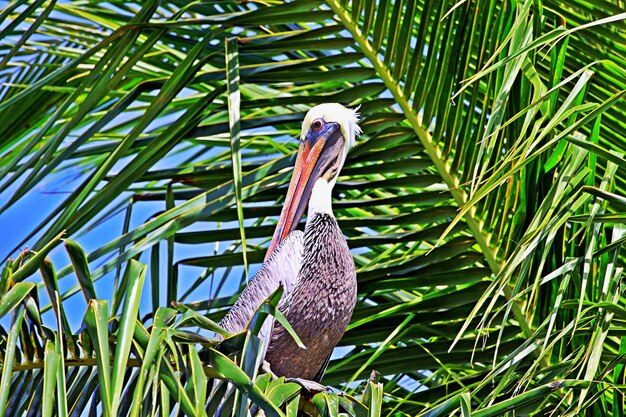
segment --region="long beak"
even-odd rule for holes
[[[288,234],[296,228],[306,209],[315,183],[323,174],[332,159],[338,138],[342,138],[339,125],[335,123],[327,123],[319,133],[309,131],[305,140],[301,143],[298,153],[295,166],[283,208],[269,248],[264,259],[269,257],[280,243],[286,238]]]

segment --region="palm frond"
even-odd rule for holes
[[[587,2],[481,0],[473,2],[300,0],[255,2],[11,2],[1,11],[0,115],[0,226],[8,231],[1,248],[5,266],[1,284],[0,313],[14,317],[3,324],[4,356],[0,405],[20,416],[32,405],[49,415],[88,412],[139,416],[154,404],[162,413],[213,414],[218,405],[207,393],[227,389],[208,386],[201,375],[227,379],[240,389],[229,410],[241,416],[249,399],[269,413],[294,415],[302,405],[293,386],[272,380],[210,348],[208,360],[197,355],[197,345],[213,346],[204,337],[234,299],[234,294],[260,263],[283,198],[299,124],[310,105],[332,101],[360,107],[364,135],[349,156],[336,189],[335,213],[352,249],[358,269],[359,301],[351,324],[323,381],[352,393],[369,390],[362,403],[328,393],[312,399],[319,413],[430,415],[552,412],[564,415],[622,415],[622,379],[624,301],[621,294],[625,157],[625,16],[618,0]],[[238,337],[231,352],[254,352],[254,338]],[[367,378],[372,368],[380,372],[385,394]],[[78,330],[74,310],[86,307],[85,326]],[[54,404],[39,393],[55,391],[66,394]],[[29,225],[12,226],[21,211],[29,212]],[[41,191],[60,194],[51,205],[42,203]],[[178,313],[165,307],[174,301],[189,307]],[[55,249],[64,237],[69,259]],[[203,328],[197,336],[182,327]],[[49,259],[62,266],[56,273]]]

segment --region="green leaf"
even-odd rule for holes
[[[44,376],[42,416],[47,417],[51,416],[53,409],[57,379],[57,375],[60,359],[58,353],[57,355],[55,344],[50,341],[46,341],[46,351],[44,371]]]
[[[282,407],[283,404],[287,403],[291,404],[292,400],[299,397],[298,396],[302,388],[299,384],[291,382],[286,383],[282,384],[272,387],[266,394],[269,400],[278,407]]]
[[[18,282],[10,289],[8,293],[4,294],[0,300],[0,317],[4,317],[8,313],[15,310],[18,305],[26,298],[36,285],[33,283],[28,283]]]
[[[331,393],[327,393],[323,392],[315,395],[312,400],[318,411],[321,417],[339,417],[339,402],[337,394]]]
[[[175,309],[184,314],[183,315],[178,323],[178,326],[182,326],[188,322],[192,322],[193,324],[197,325],[206,330],[212,331],[217,333],[226,338],[231,337],[232,334],[223,329],[219,324],[208,318],[194,311],[187,306],[183,304],[177,303],[176,302],[172,304]]]
[[[112,415],[116,415],[118,411],[126,370],[126,365],[129,358],[130,350],[139,308],[141,293],[146,272],[146,266],[136,261],[131,261],[128,265],[126,271],[128,278],[125,293],[123,309],[117,336],[117,343],[113,360],[113,372],[111,382],[111,410]]]
[[[243,393],[244,393],[269,416],[274,417],[281,417],[284,415],[263,393],[241,369],[235,365],[232,361],[222,354],[212,349],[208,350],[209,361],[214,368],[222,377],[230,381]]]
[[[240,108],[241,98],[239,88],[240,79],[239,74],[238,38],[230,38],[225,41],[226,74],[228,89],[228,107],[230,138],[230,147],[233,172],[233,182],[234,186],[238,221],[241,240],[242,253],[244,265],[244,270],[247,278],[248,274],[247,247],[246,242],[242,198],[242,175],[241,158],[240,123],[241,117]]]
[[[23,309],[19,308],[13,311],[13,314],[11,328],[9,332],[6,344],[6,354],[3,361],[2,372],[0,383],[0,414],[4,414],[7,408],[7,401],[9,397],[11,378],[15,361],[16,349],[19,331],[21,327],[24,316]]]
[[[98,376],[100,396],[102,404],[103,412],[105,416],[113,416],[113,407],[112,386],[109,343],[108,316],[108,301],[92,299],[89,302],[87,312],[85,316],[85,323],[94,347],[96,355],[98,370]]]
[[[369,416],[373,417],[381,415],[382,410],[382,406],[383,388],[381,383],[368,382],[370,392],[368,404]]]
[[[246,339],[244,344],[240,362],[241,370],[253,381],[256,379],[257,373],[263,359],[262,354],[265,350],[264,341],[255,334],[248,332],[246,334]],[[234,408],[234,415],[238,417],[246,417],[250,405],[247,396],[240,391],[238,391],[235,395],[233,410]],[[278,403],[276,407],[280,407]]]
[[[471,400],[469,392],[465,392],[460,395],[461,411],[461,413],[463,417],[471,417]]]
[[[187,386],[193,389],[193,398],[196,405],[196,414],[200,416],[207,416],[204,405],[206,403],[207,393],[207,379],[200,359],[196,350],[192,347],[190,351],[192,383]]]
[[[144,392],[145,386],[144,384],[147,379],[150,369],[154,367],[157,359],[162,348],[162,343],[164,339],[164,330],[169,323],[174,319],[175,313],[172,309],[160,308],[155,312],[154,321],[147,346],[144,349],[141,368],[138,375],[136,387],[133,394],[133,401],[130,415],[134,417],[138,416],[141,410],[143,399],[146,393]]]
[[[53,238],[30,258],[25,264],[18,269],[12,274],[12,278],[15,282],[19,282],[23,281],[29,277],[36,272],[39,267],[45,259],[49,252],[58,244],[65,232],[62,232]]]
[[[71,261],[74,270],[76,274],[84,296],[87,302],[93,299],[97,299],[95,290],[89,269],[88,260],[81,246],[77,243],[69,239],[65,239],[65,246]]]

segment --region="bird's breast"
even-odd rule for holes
[[[350,320],[356,301],[357,288],[355,266],[346,241],[333,216],[325,213],[319,213],[306,223],[303,259],[296,287],[290,297],[285,313],[287,319],[307,348],[305,351],[297,346],[282,326],[276,324],[266,358],[277,375],[313,380],[343,335]]]

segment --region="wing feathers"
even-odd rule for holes
[[[304,237],[301,231],[296,230],[290,233],[266,261],[249,283],[231,309],[219,324],[229,332],[236,333],[243,331],[257,308],[282,284],[285,290],[281,303],[291,294],[297,282],[299,270],[302,262]],[[261,337],[266,341],[266,347],[269,342],[269,329],[273,328],[270,325]],[[263,326],[265,328],[268,323]]]

